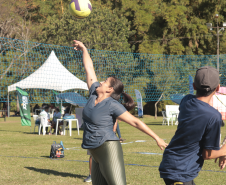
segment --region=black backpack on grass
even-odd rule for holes
[[[64,156],[64,147],[62,142],[61,140],[60,144],[57,144],[55,140],[51,146],[50,157],[51,158],[63,158]]]

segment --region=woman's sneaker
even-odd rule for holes
[[[91,182],[92,181],[91,176],[90,174],[84,181],[85,182]]]

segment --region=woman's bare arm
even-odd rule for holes
[[[146,134],[150,136],[154,139],[156,140],[157,144],[160,148],[161,149],[163,150],[163,146],[165,148],[169,145],[167,144],[157,135],[144,123],[137,118],[132,115],[127,111],[121,115],[116,119],[118,119],[123,121],[140,130]]]
[[[83,63],[86,73],[86,78],[88,87],[90,90],[91,85],[95,82],[97,82],[97,78],[94,70],[92,59],[91,59],[87,49],[82,42],[74,40],[74,42],[73,46],[75,50],[79,50],[83,52]]]

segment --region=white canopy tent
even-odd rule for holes
[[[47,89],[54,90],[62,92],[66,90],[75,89],[81,89],[88,90],[87,83],[86,83],[79,79],[66,69],[60,62],[53,51],[52,51],[50,55],[43,65],[37,70],[33,73],[24,79],[16,83],[9,86],[8,87],[8,115],[9,113],[9,92],[17,90],[16,89],[16,87],[19,87],[23,89]]]

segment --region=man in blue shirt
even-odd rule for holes
[[[226,144],[220,149],[219,145],[220,143],[220,129],[222,121],[221,114],[208,103],[217,90],[218,91],[220,86],[219,73],[214,67],[206,66],[197,70],[193,85],[196,92],[196,96],[192,95],[188,95],[183,98],[180,104],[180,113],[178,119],[179,124],[174,136],[164,152],[162,161],[159,168],[160,176],[164,180],[166,185],[175,185],[179,184],[190,185],[195,185],[193,179],[197,177],[199,172],[203,166],[204,160],[218,158],[220,157],[220,161],[219,166],[223,169],[225,165],[225,160],[224,156],[226,155]]]

